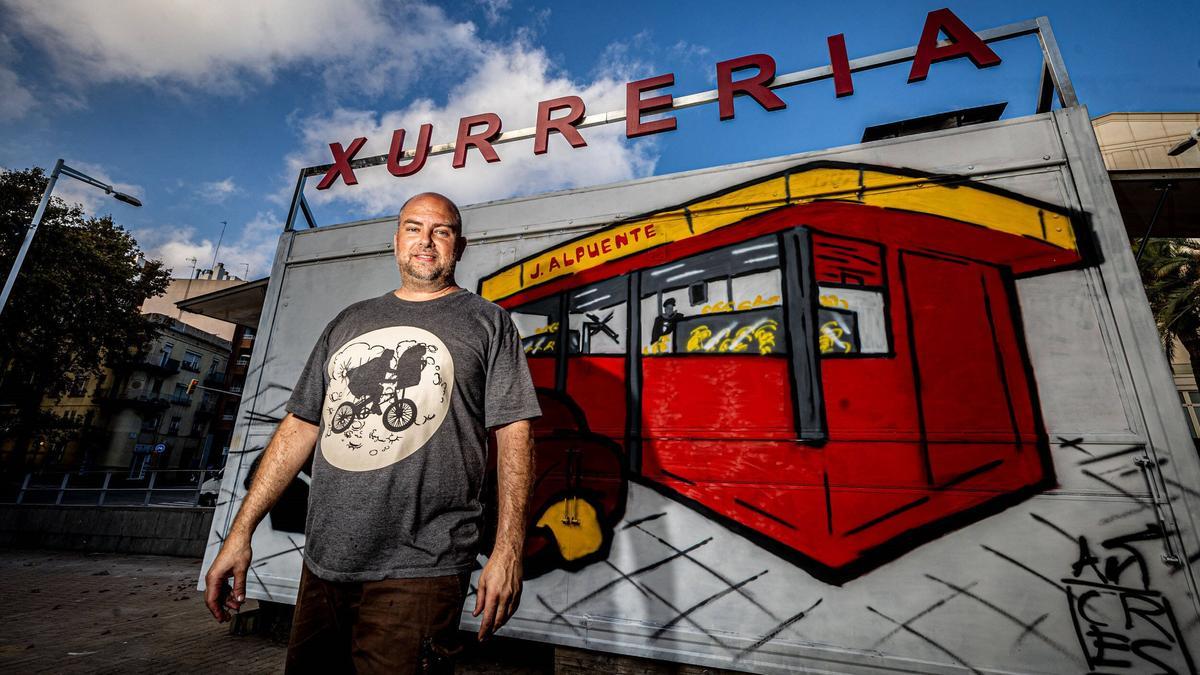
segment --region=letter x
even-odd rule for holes
[[[366,142],[366,137],[358,137],[351,142],[349,150],[344,150],[342,144],[336,142],[329,144],[333,157],[333,163],[328,171],[316,187],[319,190],[324,190],[329,188],[339,175],[346,185],[357,185],[357,180],[350,163]]]

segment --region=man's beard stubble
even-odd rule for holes
[[[402,264],[403,277],[423,282],[421,285],[436,289],[448,285],[453,278],[455,267],[453,262],[447,264],[435,265],[423,270],[411,257]]]

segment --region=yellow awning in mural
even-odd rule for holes
[[[837,201],[921,213],[977,225],[994,231],[1034,239],[1067,251],[1078,253],[1076,235],[1069,215],[1064,211],[1011,193],[956,177],[937,176],[883,168],[825,163],[803,166],[676,207],[618,222],[585,236],[547,250],[485,278],[481,284],[481,296],[495,301],[556,279],[673,242],[699,236],[774,209],[819,201]]]

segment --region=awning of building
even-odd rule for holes
[[[261,279],[187,299],[176,303],[179,308],[186,311],[211,317],[257,329],[265,297],[269,276]]]
[[[1144,236],[1160,200],[1162,205],[1151,233],[1152,237],[1200,238],[1200,169],[1140,169],[1110,171],[1110,176],[1116,197],[1127,231],[1132,239],[1139,239]],[[1168,189],[1164,200],[1163,189]]]

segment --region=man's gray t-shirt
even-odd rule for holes
[[[306,563],[319,577],[332,581],[358,581],[456,574],[473,568],[482,525],[480,495],[487,463],[486,429],[541,415],[516,327],[504,309],[462,289],[436,299],[417,302],[401,300],[392,293],[351,305],[332,320],[318,340],[285,408],[296,416],[321,425],[313,465],[307,525]]]

